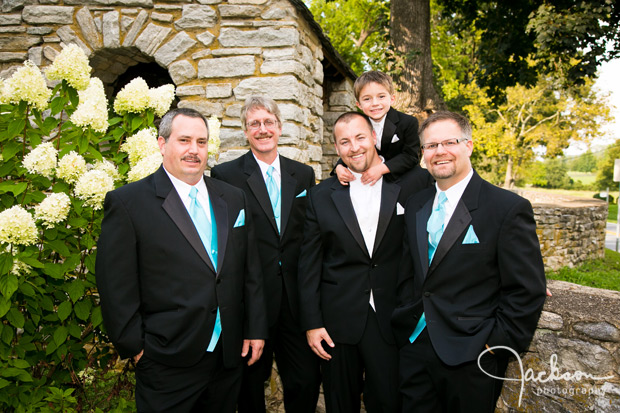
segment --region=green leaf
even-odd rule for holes
[[[78,139],[78,143],[79,151],[77,151],[81,154],[83,154],[88,148],[89,141],[87,136],[83,135],[81,135]]]
[[[0,374],[3,377],[16,377],[20,375],[24,370],[19,368],[13,367],[7,367],[1,370],[3,371]]]
[[[34,268],[44,268],[44,264],[37,260],[37,259],[26,257],[20,259],[21,261]]]
[[[60,279],[64,278],[64,273],[60,264],[50,263],[45,263],[44,265],[43,272],[48,275],[56,279]]]
[[[4,296],[0,296],[0,318],[5,316],[11,307],[11,303],[9,299],[5,298]]]
[[[101,307],[97,306],[93,308],[91,316],[91,321],[93,325],[93,327],[97,327],[101,324],[103,320],[102,318]]]
[[[9,192],[13,193],[14,197],[24,192],[28,188],[28,184],[29,183],[25,182],[6,181],[1,183],[0,184],[0,193],[4,193]]]
[[[10,159],[17,153],[23,148],[18,144],[19,143],[12,141],[10,141],[5,143],[3,148],[2,151],[2,161],[5,162]]]
[[[81,339],[82,330],[81,329],[74,321],[69,327],[69,334],[73,337],[77,339]]]
[[[96,255],[96,250],[95,250],[85,258],[85,264],[88,271],[92,273],[95,273]]]
[[[7,131],[10,139],[22,134],[24,130],[26,123],[25,124],[25,119],[21,118],[16,118],[9,122],[9,123]]]
[[[77,317],[84,321],[87,321],[90,315],[90,311],[92,307],[92,302],[88,300],[81,300],[75,304],[74,310]]]
[[[8,274],[9,272],[12,268],[13,264],[13,258],[10,254],[6,253],[8,254],[0,254],[0,274]],[[1,277],[0,279],[0,284],[1,282]]]
[[[25,320],[24,316],[18,308],[12,307],[6,315],[6,319],[10,322],[10,324],[17,328],[23,328],[24,326]]]
[[[33,287],[27,282],[23,282],[19,287],[19,291],[28,297],[35,297],[36,293]]]
[[[68,248],[64,242],[65,241],[59,240],[50,240],[52,241],[47,241],[46,244],[47,245],[60,254],[65,257],[69,257],[71,254]]]
[[[49,342],[46,348],[46,355],[48,356],[54,352],[57,348],[58,347],[54,341],[50,341],[52,342]]]
[[[10,384],[10,382],[4,379],[0,378],[0,389],[4,388],[5,387]]]
[[[12,274],[5,274],[0,276],[0,292],[9,300],[18,288],[18,279],[16,275]]]
[[[53,335],[54,341],[58,347],[59,346],[62,345],[66,340],[68,336],[68,328],[64,326],[59,326],[55,331]]]
[[[77,228],[83,228],[87,226],[88,222],[85,218],[79,217],[73,217],[68,220],[68,224],[72,227]]]
[[[30,367],[30,365],[26,360],[20,359],[12,359],[10,362],[11,365],[18,368],[26,369]]]
[[[4,326],[1,333],[1,337],[2,341],[8,345],[10,345],[12,340],[13,340],[14,335],[14,331],[12,327],[8,325],[4,325]]]
[[[136,116],[132,118],[131,125],[132,131],[136,131],[142,124],[143,123],[143,119],[141,117],[137,116]]]
[[[76,303],[84,294],[85,289],[83,281],[79,279],[75,279],[68,285],[67,290],[69,296],[74,303]]]
[[[61,321],[63,321],[68,318],[71,313],[72,309],[71,303],[68,301],[64,301],[58,306],[57,311],[58,316]]]
[[[18,380],[22,381],[23,382],[32,382],[33,380],[33,379],[29,372],[25,370],[21,370],[23,371],[17,376]]]

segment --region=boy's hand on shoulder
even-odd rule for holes
[[[368,184],[373,185],[385,174],[390,172],[388,167],[383,163],[381,163],[370,168],[363,173],[361,180],[364,185]]]
[[[342,165],[337,165],[335,169],[336,174],[338,179],[342,186],[343,185],[348,185],[348,182],[355,180],[355,178],[351,172],[346,168]]]

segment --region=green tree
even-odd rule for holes
[[[613,181],[614,164],[616,159],[620,159],[620,138],[615,143],[606,148],[604,156],[598,164],[598,172],[595,184],[597,188],[602,190],[608,188],[608,187],[612,189],[618,187],[618,182]]]
[[[573,171],[586,172],[592,172],[596,170],[597,164],[597,159],[595,155],[588,149],[586,152],[574,158],[569,164],[569,169]]]

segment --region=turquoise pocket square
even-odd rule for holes
[[[479,240],[476,234],[475,233],[472,225],[470,225],[463,241],[463,244],[478,244]]]
[[[305,197],[307,195],[307,191],[305,189],[295,197],[298,198]]]
[[[237,218],[234,225],[234,228],[244,226],[245,224],[245,210],[243,209],[241,209]]]

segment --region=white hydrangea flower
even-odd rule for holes
[[[220,140],[219,136],[220,134],[220,127],[221,123],[216,116],[212,115],[208,120],[209,137],[208,144],[208,156],[215,156],[219,152],[220,144]]]
[[[81,175],[86,172],[86,162],[83,157],[74,151],[71,151],[59,160],[56,172],[57,177],[66,181],[66,182],[71,184],[76,182]]]
[[[48,107],[51,91],[47,86],[45,78],[38,67],[30,61],[26,61],[23,66],[16,71],[9,79],[2,84],[2,102],[17,104],[21,101],[24,101],[42,111]]]
[[[114,102],[114,109],[117,114],[122,115],[129,112],[132,113],[140,113],[147,109],[149,102],[149,89],[145,80],[138,76],[120,90],[118,93]]]
[[[142,129],[135,134],[127,138],[127,139],[121,146],[121,150],[127,153],[129,156],[130,166],[134,166],[143,159],[155,153],[160,153],[160,150],[157,141],[158,136],[155,128],[148,128]]]
[[[22,164],[31,174],[39,174],[48,178],[52,177],[56,167],[58,151],[54,147],[52,142],[45,142],[40,144],[24,157]]]
[[[84,89],[89,85],[90,75],[92,69],[89,64],[88,58],[82,49],[75,44],[71,44],[63,49],[56,57],[51,66],[47,69],[46,74],[49,80],[66,80],[69,85],[78,90]]]
[[[106,172],[99,170],[91,170],[82,175],[77,182],[74,191],[75,195],[80,199],[84,201],[84,206],[89,206],[96,210],[98,210],[102,208],[106,193],[114,189],[114,181]]]
[[[97,161],[93,166],[93,170],[97,170],[106,172],[114,181],[119,181],[121,178],[117,168],[113,163],[106,160],[101,161]]]
[[[154,110],[156,116],[161,117],[169,110],[175,96],[175,88],[173,84],[168,84],[155,88],[151,88],[148,93],[149,97],[149,102],[148,107]]]
[[[154,153],[140,160],[137,164],[132,167],[128,173],[128,182],[133,182],[141,179],[157,171],[162,163],[163,158],[160,153]]]
[[[97,78],[91,78],[86,89],[78,91],[79,99],[79,104],[75,111],[70,118],[71,122],[77,126],[85,129],[90,126],[94,130],[101,133],[105,133],[109,127],[108,118],[107,101],[103,84],[101,80]]]
[[[37,228],[32,215],[21,206],[16,205],[0,213],[0,242],[19,245],[30,245],[35,243],[37,239]]]
[[[50,228],[54,227],[54,225],[63,221],[67,218],[70,210],[71,201],[68,195],[64,193],[52,193],[47,196],[39,205],[35,206],[35,219],[43,222],[43,226]]]
[[[17,276],[28,274],[30,274],[31,270],[31,266],[23,262],[18,260],[14,260],[13,265],[10,271],[10,273],[11,273]]]

